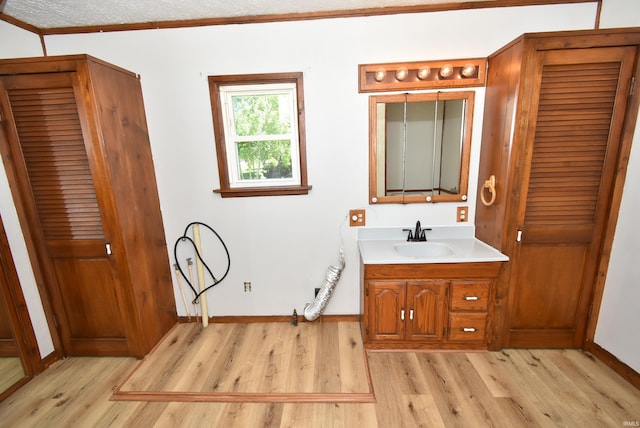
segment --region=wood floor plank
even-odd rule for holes
[[[242,352],[242,347],[245,342],[247,334],[248,324],[235,324],[231,325],[216,325],[216,333],[218,328],[222,333],[222,337],[216,336],[209,341],[209,347],[212,348],[210,361],[206,364],[207,370],[199,376],[202,381],[199,385],[202,391],[223,392],[237,390],[237,386],[238,382],[231,372],[239,361],[249,361],[247,357]],[[246,369],[251,369],[253,364],[251,362]]]
[[[470,353],[468,356],[469,360],[476,370],[490,392],[494,398],[507,397],[511,397],[514,395],[513,388],[510,384],[509,379],[502,367],[495,359],[479,353]]]
[[[284,405],[284,410],[280,427],[284,428],[317,427],[348,428],[357,427],[376,428],[384,426],[378,424],[374,404],[368,403],[328,403],[294,404],[288,403]]]
[[[329,322],[320,324],[323,328],[319,329],[318,334],[318,339],[315,351],[315,356],[314,391],[320,392],[341,391],[340,367],[339,358],[339,344],[337,338],[338,323]]]
[[[341,392],[348,393],[353,393],[362,392],[362,386],[370,383],[366,365],[362,363],[366,358],[363,344],[360,333],[360,329],[357,323],[334,323],[338,325],[339,366],[340,368]]]
[[[312,333],[314,328],[309,325],[304,328],[298,328],[295,332],[289,346],[290,358],[287,370],[287,379],[286,390],[291,391],[297,391],[307,393],[313,392],[313,384],[315,373],[313,369],[316,359],[316,338]],[[297,326],[302,327],[302,325]]]

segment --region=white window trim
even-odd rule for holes
[[[297,107],[298,103],[297,96],[297,86],[295,82],[284,83],[241,85],[228,85],[220,86],[220,99],[223,105],[222,112],[228,168],[229,187],[234,188],[266,187],[283,186],[297,186],[301,185],[299,139]],[[289,134],[271,135],[239,136],[235,133],[235,123],[232,105],[232,97],[240,95],[266,95],[285,94],[290,97],[291,102],[288,106],[291,120],[291,130]],[[240,170],[236,147],[238,142],[272,140],[281,140],[287,138],[290,142],[292,173],[292,178],[268,179],[240,179],[239,174]]]

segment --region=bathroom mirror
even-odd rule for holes
[[[4,294],[4,290],[0,289],[0,396],[15,384],[23,379],[26,375],[17,343],[15,339],[13,324],[10,318],[8,311],[9,307]],[[0,272],[3,276],[5,272]]]
[[[370,204],[389,203],[414,203],[466,201],[467,195],[471,133],[474,98],[474,91],[449,92],[383,95],[370,97],[369,110],[370,155],[369,160],[370,178],[369,183],[370,191],[369,200]]]
[[[35,356],[37,344],[35,336],[27,310],[26,305],[17,274],[1,217],[0,218],[0,402],[7,397],[30,379],[34,373],[36,359],[40,360],[39,355]]]

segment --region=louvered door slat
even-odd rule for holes
[[[104,238],[100,214],[84,144],[83,137],[72,88],[48,88],[46,89],[28,89],[12,90],[8,92],[19,138],[42,230],[47,240],[98,239]]]
[[[526,225],[547,225],[551,224],[584,225],[593,223],[597,205],[603,165],[605,158],[620,69],[620,63],[603,63],[605,64],[549,65],[544,66],[540,91],[539,112],[534,142],[525,218]]]

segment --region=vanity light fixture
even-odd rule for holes
[[[399,67],[395,74],[396,78],[398,81],[402,81],[406,79],[409,73],[407,68],[405,67]]]
[[[429,66],[423,66],[419,68],[417,72],[417,76],[419,80],[426,80],[429,76],[431,71]]]
[[[448,78],[452,76],[454,72],[454,69],[453,65],[446,63],[448,64],[443,65],[440,69],[439,75],[443,78]]]
[[[395,63],[359,64],[359,92],[396,91],[467,87],[484,86],[486,81],[486,58],[459,59]]]
[[[472,63],[466,63],[462,68],[461,73],[463,77],[469,77],[473,76],[476,72],[476,65]]]

